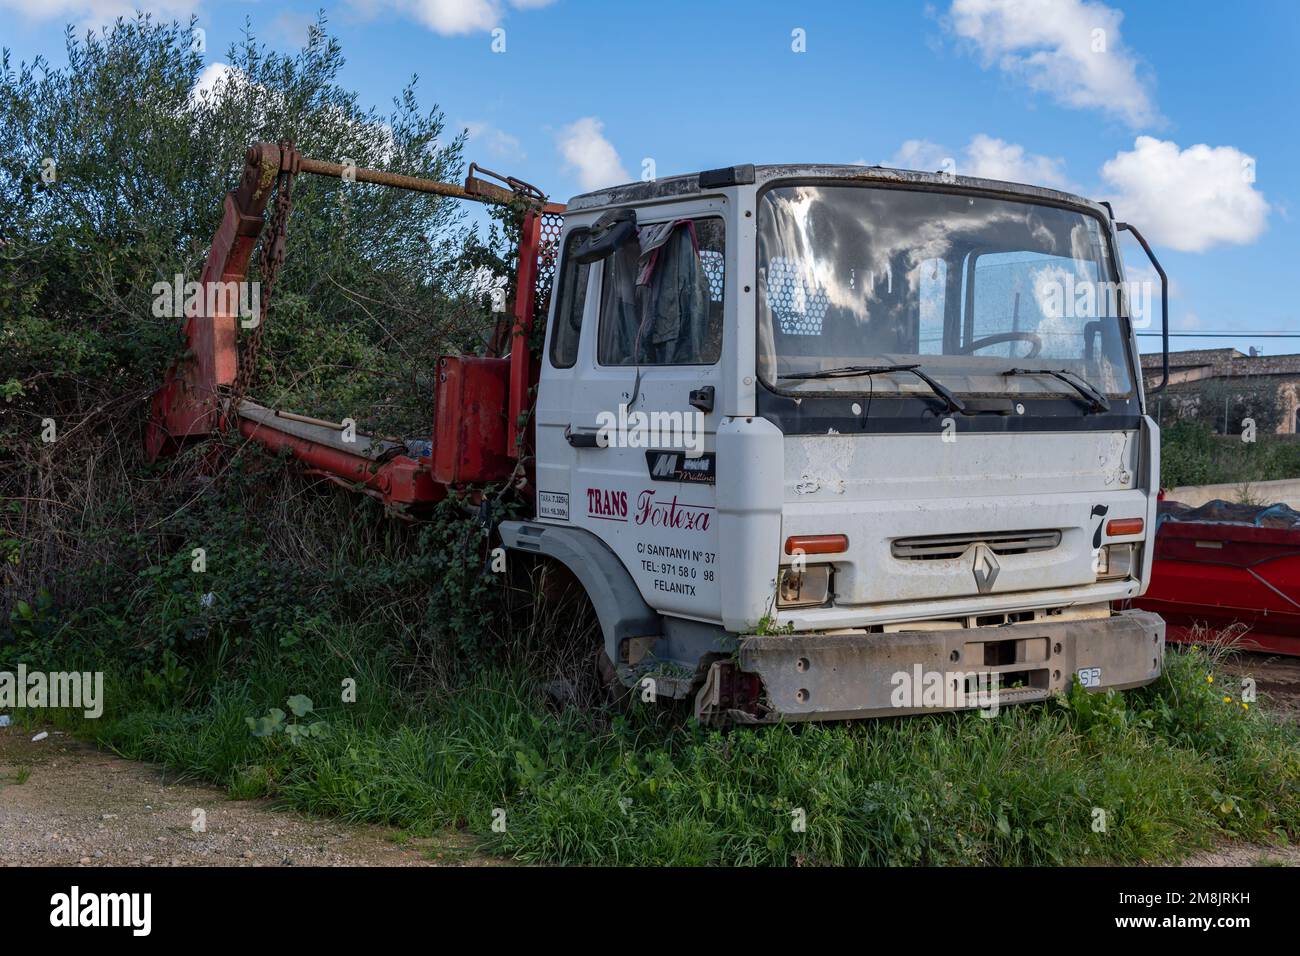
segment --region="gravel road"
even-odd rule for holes
[[[11,727],[0,729],[0,865],[229,866],[398,866],[485,865],[499,861],[475,852],[472,838],[452,833],[432,839],[403,840],[396,831],[275,810],[268,801],[231,801],[221,790],[199,784],[176,782],[154,767],[104,753],[50,729],[46,738],[33,742],[34,732]],[[206,831],[195,832],[195,809],[205,812]]]

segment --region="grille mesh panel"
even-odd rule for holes
[[[1057,530],[971,533],[954,535],[932,535],[895,539],[891,544],[892,556],[902,560],[944,560],[960,557],[976,544],[984,544],[995,554],[1001,556],[1049,551],[1057,547],[1061,540],[1061,532]]]

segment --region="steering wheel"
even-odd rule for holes
[[[1030,343],[1030,350],[1025,354],[1017,357],[1023,359],[1031,359],[1037,357],[1042,350],[1043,342],[1040,336],[1031,332],[1014,331],[990,335],[985,337],[973,340],[958,350],[958,354],[970,354],[991,346],[1008,342],[1022,341]]]

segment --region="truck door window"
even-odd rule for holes
[[[551,365],[556,368],[569,368],[575,365],[585,304],[590,265],[575,263],[571,254],[577,246],[587,236],[587,229],[574,229],[568,236],[565,242],[556,309],[554,315],[555,326],[552,332],[550,352]]]
[[[600,365],[699,365],[716,363],[721,352],[724,278],[724,225],[720,218],[712,217],[643,225],[638,231],[638,241],[625,245],[603,261],[598,356]]]

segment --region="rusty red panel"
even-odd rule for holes
[[[435,481],[447,484],[504,480],[515,468],[508,449],[510,431],[507,420],[508,389],[512,387],[513,360],[467,356],[444,356],[439,359],[435,398],[432,474]]]

